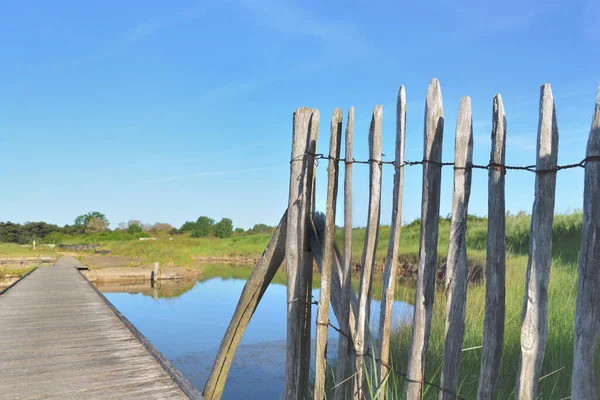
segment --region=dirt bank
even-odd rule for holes
[[[117,281],[125,282],[130,281],[150,281],[152,276],[153,266],[141,266],[139,267],[115,267],[93,268],[86,271],[82,271],[91,282]],[[173,280],[190,279],[202,275],[202,270],[197,270],[187,269],[180,267],[160,267],[156,280]]]

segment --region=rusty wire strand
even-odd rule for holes
[[[600,155],[594,155],[586,157],[578,163],[559,165],[553,168],[545,169],[537,169],[537,165],[517,166],[513,166],[495,163],[491,162],[486,165],[481,165],[470,163],[463,167],[456,166],[454,162],[441,162],[425,159],[417,161],[405,161],[401,164],[398,164],[394,161],[386,161],[375,159],[362,160],[339,158],[329,156],[319,153],[306,152],[301,156],[295,159],[291,160],[291,162],[303,160],[309,156],[318,164],[318,160],[330,160],[337,163],[342,162],[347,165],[350,164],[377,164],[381,167],[384,165],[393,165],[396,169],[403,168],[407,166],[411,166],[429,164],[436,165],[441,167],[452,166],[456,169],[464,170],[469,169],[476,169],[502,171],[505,175],[507,170],[519,170],[532,172],[538,174],[554,173],[563,170],[577,168],[585,168],[587,162],[596,162],[600,161]]]

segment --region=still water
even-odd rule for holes
[[[158,290],[147,285],[99,284],[98,287],[113,304],[170,360],[200,392],[208,377],[221,340],[236,306],[246,279],[214,277],[195,281],[163,283]],[[222,399],[282,399],[285,369],[286,305],[286,287],[282,284],[270,284],[244,335],[231,368]],[[394,305],[393,319],[396,326],[407,322],[413,307],[397,300]],[[329,328],[329,355],[337,355],[336,343],[338,334]],[[380,302],[373,300],[371,311],[373,330],[378,324]],[[314,357],[314,321],[316,317],[316,306],[313,306],[313,361]],[[330,310],[331,322],[338,325],[332,310]],[[313,296],[318,299],[318,289],[313,289]]]

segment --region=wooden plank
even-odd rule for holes
[[[504,337],[505,309],[505,275],[506,267],[505,256],[506,252],[505,229],[505,171],[503,167],[505,160],[506,120],[502,98],[498,93],[493,99],[493,109],[492,144],[488,182],[488,230],[485,277],[486,281],[486,294],[482,351],[478,395],[478,400],[496,399],[497,395],[500,366]]]
[[[0,297],[0,320],[3,331],[0,346],[0,363],[4,377],[0,383],[0,397],[15,398],[68,398],[78,393],[81,398],[87,393],[94,393],[93,398],[135,397],[133,393],[150,392],[149,398],[202,398],[199,394],[152,344],[81,275],[75,267],[79,263],[74,259],[66,257],[58,259],[56,267],[43,267],[37,269]],[[22,320],[26,326],[22,330]]]
[[[337,107],[333,113],[330,129],[330,142],[326,212],[323,265],[321,271],[321,276],[316,325],[316,359],[314,394],[314,400],[320,400],[325,398],[325,386],[327,362],[327,345],[330,299],[330,292],[335,234],[335,223],[339,168],[340,146],[342,127],[342,111]]]
[[[439,219],[440,197],[441,171],[442,145],[443,126],[444,122],[441,89],[437,79],[432,79],[427,92],[425,111],[424,146],[424,159],[430,161],[423,164],[423,181],[420,238],[416,292],[411,346],[408,365],[408,378],[419,383],[409,382],[406,387],[406,399],[421,399],[423,388],[421,382],[425,375],[425,360],[427,351],[434,300],[437,259],[438,227]]]
[[[535,198],[532,210],[529,255],[522,319],[521,338],[521,353],[517,378],[516,398],[533,400],[537,398],[538,384],[541,374],[548,333],[548,289],[552,259],[552,230],[555,200],[556,172],[537,172],[535,182]],[[556,168],[558,153],[558,130],[554,103],[550,84],[544,84],[540,91],[540,111],[538,129],[536,170],[551,170]]]
[[[370,184],[368,219],[365,241],[362,257],[362,269],[360,283],[358,313],[356,323],[356,335],[354,339],[355,355],[355,371],[353,392],[355,399],[362,400],[364,391],[363,382],[365,377],[364,372],[364,355],[369,348],[365,348],[365,331],[368,324],[368,298],[371,288],[372,275],[376,252],[380,213],[381,186],[382,166],[380,162],[382,155],[382,107],[378,104],[373,111],[369,134]]]
[[[292,150],[290,168],[290,184],[286,241],[287,311],[287,341],[285,391],[285,400],[304,400],[308,395],[311,326],[310,328],[312,273],[312,260],[307,239],[309,218],[312,212],[314,191],[314,158],[311,154],[315,154],[318,132],[319,114],[318,110],[304,107],[295,111],[293,121]]]
[[[596,157],[595,161],[588,161],[585,166],[585,179],[584,188],[583,223],[579,259],[579,272],[574,331],[574,362],[572,380],[571,398],[575,400],[594,399],[598,398],[594,363],[596,343],[600,329],[600,273],[600,210],[598,206],[600,202],[600,162],[598,158],[600,154],[600,88],[599,86],[586,152],[586,157]]]
[[[354,126],[354,107],[350,107],[347,122],[345,134],[345,165],[344,188],[344,247],[343,264],[341,268],[341,288],[342,292],[341,303],[341,311],[337,318],[340,325],[340,329],[344,332],[349,333],[351,325],[349,321],[350,309],[350,298],[354,293],[351,283],[352,259],[352,172],[353,150]],[[338,341],[338,355],[336,365],[336,373],[335,378],[336,386],[334,390],[334,400],[343,400],[346,398],[347,378],[347,367],[352,364],[348,362],[349,349],[354,348],[348,337],[344,334],[340,334]]]
[[[382,385],[380,392],[380,400],[385,400],[387,396],[384,380],[388,374],[389,350],[392,316],[392,310],[395,298],[395,287],[397,276],[398,254],[402,221],[402,195],[404,179],[404,158],[406,127],[406,95],[404,86],[401,86],[397,97],[396,120],[396,136],[395,159],[396,168],[394,178],[392,217],[390,236],[384,274],[383,290],[380,307],[379,341],[378,350],[380,381]]]
[[[225,383],[238,346],[254,312],[272,279],[285,258],[285,247],[287,228],[287,210],[280,221],[269,243],[245,285],[231,320],[220,345],[213,367],[203,391],[203,396],[208,400],[217,400],[221,398]]]
[[[471,98],[465,95],[461,100],[457,120],[454,162],[455,162],[452,213],[446,271],[446,317],[443,362],[441,376],[441,387],[447,390],[439,392],[439,400],[453,400],[457,397],[450,392],[457,392],[464,333],[467,286],[467,256],[466,241],[468,206],[471,188],[473,141]]]

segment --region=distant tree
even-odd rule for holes
[[[109,222],[105,215],[97,211],[93,211],[86,214],[82,214],[75,219],[74,223],[78,230],[82,230],[86,232],[90,229],[95,232],[97,232],[96,228],[97,229],[104,230],[108,228]]]
[[[222,220],[215,225],[215,235],[220,238],[226,238],[230,237],[233,233],[233,224],[231,219],[227,218],[223,218]]]
[[[22,233],[22,227],[18,224],[10,222],[0,222],[0,242],[9,242],[18,243],[19,240]]]
[[[235,228],[234,233],[237,235],[241,235],[245,233],[243,232],[245,232],[243,228]]]
[[[120,222],[118,225],[118,229],[122,231],[128,230],[127,229],[128,227],[126,223],[124,222]]]
[[[88,220],[86,224],[86,228],[85,229],[86,233],[96,233],[100,232],[105,231],[108,229],[108,222],[104,217],[104,219],[97,217],[93,217]]]
[[[152,230],[154,232],[169,232],[173,229],[174,229],[172,225],[168,223],[160,223],[158,222],[154,224]]]
[[[175,235],[179,233],[179,230],[176,228],[172,228],[169,233],[172,235]]]
[[[203,237],[212,235],[214,232],[214,220],[210,218],[205,216],[200,216],[196,222],[196,225],[194,230],[192,236],[197,237]]]
[[[24,238],[24,242],[28,242],[35,239],[39,238],[43,238],[47,235],[52,232],[60,231],[61,230],[58,226],[53,224],[49,224],[45,222],[26,222],[22,227],[22,235]]]
[[[196,223],[192,221],[186,221],[181,227],[180,226],[179,233],[184,233],[193,231],[196,227]]]
[[[265,224],[261,223],[257,224],[255,224],[252,229],[250,229],[248,233],[255,234],[269,233],[272,232],[273,228]]]
[[[71,235],[74,234],[82,233],[84,232],[84,228],[83,227],[79,227],[75,225],[66,225],[61,229],[63,233]]]
[[[143,224],[141,221],[135,220],[129,220],[127,224],[127,232],[131,234],[137,234],[142,232],[143,230]]]

